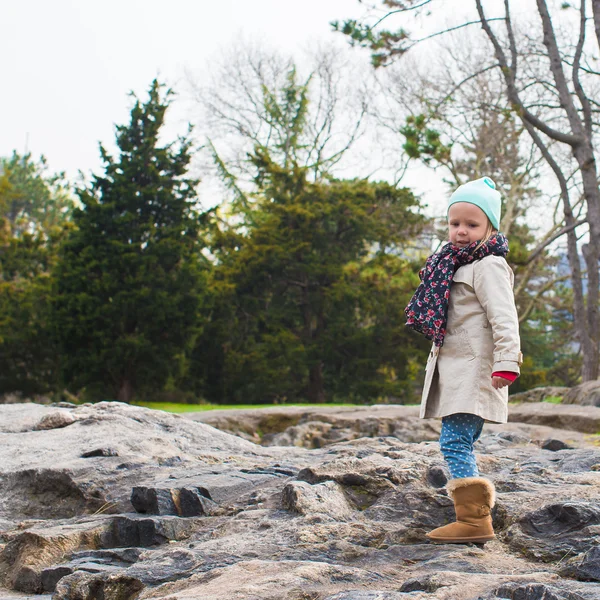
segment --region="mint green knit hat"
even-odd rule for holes
[[[499,225],[501,213],[501,197],[493,180],[489,176],[465,183],[456,189],[449,199],[448,210],[452,204],[459,202],[464,202],[473,204],[479,207],[487,216],[495,229],[499,231]]]

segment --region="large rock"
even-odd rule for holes
[[[525,404],[510,407],[511,423],[487,426],[476,445],[479,470],[495,482],[499,496],[492,516],[498,537],[484,546],[429,544],[424,533],[454,519],[453,505],[445,490],[448,474],[438,446],[439,420],[419,420],[417,406],[283,408],[216,416],[212,422],[233,431],[237,426],[243,438],[190,419],[116,403],[103,403],[93,406],[40,406],[33,404],[0,406],[0,583],[12,589],[0,595],[54,593],[54,600],[151,599],[393,600],[402,598],[451,600],[599,598],[597,539],[600,535],[600,451],[595,434],[596,407]],[[60,428],[39,429],[38,424],[58,410],[68,412],[73,422]],[[260,439],[251,435],[254,426],[263,427]]]
[[[511,600],[593,600],[599,598],[598,593],[600,589],[595,590],[589,589],[588,591],[595,595],[587,595],[583,596],[579,591],[571,591],[564,586],[558,586],[539,583],[529,583],[525,584],[517,583],[510,583],[497,587],[488,598],[490,600],[500,599]]]
[[[288,483],[284,488],[282,494],[282,505],[289,510],[302,514],[319,514],[323,513],[337,520],[344,520],[351,517],[353,509],[343,492],[343,488],[338,484],[330,481],[313,485],[301,481]]]
[[[144,587],[141,581],[121,573],[96,573],[92,574],[79,571],[65,577],[58,582],[53,600],[97,599],[114,600],[134,600],[138,598]]]
[[[559,560],[588,550],[595,545],[600,531],[600,502],[595,503],[575,502],[560,502],[542,506],[538,509],[531,512],[527,512],[505,533],[505,538],[512,547],[535,559],[546,561]]]
[[[600,582],[600,546],[596,540],[596,544],[586,552],[581,554],[576,557],[569,560],[561,571],[562,574],[569,577],[573,577],[582,581],[591,581]]]
[[[189,413],[187,417],[269,446],[299,446],[309,448],[319,448],[329,444],[353,440],[363,437],[393,436],[402,441],[411,442],[438,439],[440,427],[439,421],[429,420],[425,421],[418,418],[419,410],[418,406],[392,405],[374,405],[376,406],[306,407],[275,407],[256,409],[205,411],[201,413]]]
[[[568,390],[563,398],[563,404],[577,404],[585,406],[591,406],[600,407],[600,380],[594,380],[583,383]]]
[[[435,419],[422,420],[418,418],[419,407],[402,405],[376,405],[371,406],[337,407],[273,407],[257,409],[217,410],[186,414],[187,418],[208,424],[228,432],[267,446],[296,446],[314,449],[366,437],[392,436],[403,442],[416,443],[423,441],[435,441],[439,439],[440,421]],[[594,429],[600,420],[600,410],[563,406],[541,402],[530,404],[509,405],[510,424],[486,424],[484,432],[505,436],[505,442],[511,436],[520,443],[532,442],[539,444],[550,438],[575,446],[588,445],[585,435],[600,433],[600,428]]]
[[[538,387],[514,394],[509,395],[509,402],[513,403],[516,402],[542,402],[548,399],[553,399],[560,398],[564,403],[564,399],[571,389],[567,387],[549,386],[542,387]]]
[[[510,407],[509,414],[509,421],[513,422],[526,423],[540,425],[592,434],[598,434],[600,430],[600,408],[588,406],[566,405],[546,403],[539,403],[523,404]]]

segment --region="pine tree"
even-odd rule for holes
[[[57,352],[48,325],[51,289],[50,272],[55,261],[63,226],[68,220],[72,206],[72,200],[62,175],[49,175],[44,157],[35,163],[29,154],[21,155],[15,152],[10,158],[0,159],[0,366],[0,393],[21,393],[25,396],[52,391],[57,381]]]
[[[237,199],[228,207],[229,221],[215,221],[209,248],[216,259],[210,286],[215,298],[211,321],[195,350],[193,372],[206,382],[202,394],[212,401],[261,403],[299,401],[322,402],[337,399],[364,401],[380,397],[410,399],[416,372],[414,361],[425,348],[415,348],[410,331],[405,328],[404,308],[418,281],[416,270],[401,255],[402,244],[421,227],[423,219],[417,214],[419,203],[410,191],[386,183],[363,180],[339,180],[327,175],[327,161],[319,166],[305,164],[306,88],[296,83],[292,71],[286,87],[278,93],[265,89],[265,109],[276,131],[269,146],[258,146],[249,158],[255,174],[255,192],[245,194],[222,162],[224,177],[237,192]]]
[[[172,94],[155,80],[150,87],[148,100],[143,105],[136,97],[129,124],[116,127],[118,155],[115,159],[100,146],[105,172],[77,192],[83,207],[74,213],[75,227],[63,246],[55,280],[54,328],[62,346],[63,377],[66,385],[76,390],[84,388],[89,399],[114,398],[127,403],[144,391],[162,389],[170,377],[176,376],[185,361],[185,353],[196,333],[203,274],[198,252],[200,221],[195,205],[197,181],[187,176],[191,155],[190,135],[179,138],[178,143],[160,144],[159,137]]]

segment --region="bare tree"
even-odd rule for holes
[[[347,53],[334,48],[317,48],[302,60],[304,67],[300,67],[292,58],[268,51],[259,46],[242,43],[212,68],[212,76],[209,85],[201,85],[188,76],[194,99],[201,112],[200,128],[209,140],[213,150],[238,178],[249,177],[247,156],[255,146],[267,147],[275,158],[284,165],[292,161],[308,168],[316,179],[336,166],[364,132],[368,93],[365,84],[360,84],[353,76],[354,65],[350,62]],[[283,114],[289,107],[285,95],[292,85],[306,99],[300,110],[307,112],[301,140],[292,140],[293,128],[289,126],[296,119],[304,118],[304,114]]]
[[[372,49],[375,65],[387,64],[427,40],[456,31],[479,26],[483,31],[490,47],[490,60],[483,68],[497,71],[502,78],[504,95],[554,176],[558,185],[564,218],[563,225],[543,243],[556,239],[556,235],[566,235],[574,302],[573,310],[576,333],[583,353],[582,377],[584,381],[598,378],[599,364],[600,324],[598,313],[599,287],[598,260],[600,256],[600,196],[594,139],[598,134],[600,103],[596,101],[600,80],[597,54],[600,42],[600,0],[584,1],[576,8],[563,2],[561,20],[545,0],[535,0],[535,21],[519,31],[512,17],[510,0],[504,0],[501,16],[488,17],[482,0],[473,0],[476,16],[443,28],[419,39],[412,39],[408,32],[401,30],[395,32],[377,29],[393,16],[402,18],[405,13],[433,9],[439,2],[435,0],[384,0],[385,12],[373,26],[349,22],[337,27],[356,41]],[[585,204],[585,214],[582,220],[576,213],[577,200],[581,197]],[[577,228],[586,223],[586,243],[579,244]],[[594,16],[595,36],[590,36],[590,5]],[[579,249],[585,260],[586,270],[581,272]],[[587,298],[584,293],[584,281],[587,277]],[[466,80],[477,74],[473,69]]]

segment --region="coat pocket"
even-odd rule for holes
[[[456,328],[451,331],[448,331],[444,340],[444,354],[450,357],[460,359],[474,360],[477,356],[467,330],[463,328]]]

